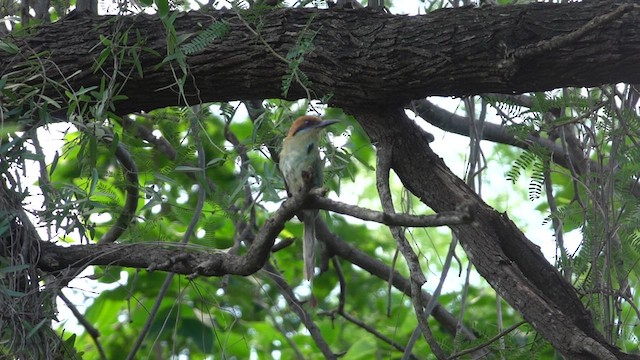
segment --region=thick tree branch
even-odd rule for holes
[[[539,3],[517,6],[445,9],[421,16],[397,16],[365,9],[357,10],[282,9],[256,14],[217,11],[209,14],[194,12],[180,14],[175,22],[177,36],[192,34],[216,21],[224,22],[229,28],[227,35],[213,42],[201,52],[187,57],[190,72],[185,83],[185,99],[190,102],[258,99],[282,97],[282,78],[290,71],[285,59],[303,32],[315,33],[312,48],[308,48],[300,69],[310,81],[306,89],[294,83],[286,96],[291,99],[308,97],[307,90],[316,98],[331,94],[331,102],[339,107],[354,103],[401,103],[430,95],[459,96],[489,92],[510,93],[547,90],[568,86],[595,86],[603,83],[640,82],[640,73],[636,71],[640,55],[640,9],[622,1],[596,1],[564,4]],[[71,89],[48,87],[44,93],[54,97],[56,93],[99,84],[101,71],[93,71],[103,48],[99,37],[114,33],[115,29],[128,29],[130,44],[115,44],[132,57],[129,66],[134,67],[134,59],[139,58],[144,72],[143,77],[121,78],[121,93],[129,98],[117,103],[117,112],[123,114],[181,103],[172,84],[173,75],[169,65],[160,66],[166,53],[166,31],[156,16],[143,15],[132,17],[96,17],[78,14],[55,23],[41,26],[34,35],[19,39],[4,39],[16,43],[21,52],[16,55],[0,52],[0,67],[10,83],[21,83],[32,67],[44,66],[47,76]],[[113,73],[110,62],[105,60],[101,68],[106,73]],[[257,15],[261,25],[259,31],[248,19]],[[603,14],[615,14],[594,22],[590,22]],[[27,61],[34,56],[42,58],[40,63]],[[129,69],[122,68],[120,74],[127,74]]]

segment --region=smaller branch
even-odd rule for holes
[[[264,269],[268,275],[275,283],[283,295],[289,306],[298,316],[309,332],[314,341],[326,359],[337,359],[337,357],[332,351],[324,339],[317,325],[312,320],[312,316],[306,311],[301,303],[297,300],[292,288],[284,279],[282,275],[274,266],[269,263],[265,263]]]
[[[415,215],[381,212],[343,203],[317,195],[315,189],[307,202],[312,207],[358,218],[367,221],[372,221],[391,226],[424,227],[434,227],[452,225],[467,224],[472,222],[472,215],[469,207],[462,207],[460,211],[453,211],[443,212],[433,215]]]
[[[128,150],[120,142],[116,146],[115,156],[123,168],[123,172],[126,183],[125,188],[127,195],[121,214],[105,235],[104,234],[98,242],[100,244],[113,243],[121,236],[130,225],[136,213],[139,197],[139,183],[138,172],[136,164]]]
[[[450,245],[448,253],[444,263],[439,282],[434,292],[425,307],[425,314],[430,315],[433,310],[438,304],[438,300],[437,300],[440,295],[442,288],[448,274],[449,268],[450,270],[451,261],[455,254],[455,249],[458,243],[456,238],[457,237],[453,236]],[[413,333],[407,346],[410,352],[416,341],[419,334],[416,327],[416,331]]]
[[[339,280],[340,291],[339,296],[339,302],[337,312],[343,314],[346,301],[347,288],[346,284],[347,284],[339,259],[337,256],[332,256],[332,263],[334,267]]]
[[[466,349],[447,358],[447,360],[452,360],[463,356],[472,353],[476,352],[488,346],[494,342],[500,339],[519,327],[520,326],[526,323],[526,321],[520,321],[490,339],[482,344],[472,348]]]
[[[522,59],[544,54],[567,45],[578,40],[583,37],[588,33],[594,30],[608,22],[611,22],[621,17],[627,12],[637,7],[635,4],[626,4],[621,6],[609,13],[595,17],[580,28],[573,31],[567,34],[559,35],[547,40],[543,40],[536,43],[518,48],[512,53],[513,59]]]
[[[426,279],[420,267],[419,260],[406,238],[403,229],[397,226],[391,226],[390,229],[392,234],[398,245],[399,249],[406,261],[410,270],[411,284],[411,295],[412,301],[419,327],[425,339],[438,359],[441,360],[446,358],[443,351],[433,337],[427,321],[427,314],[425,314],[421,299],[421,288],[426,283]],[[389,180],[393,147],[389,144],[379,144],[377,156],[376,179],[376,183],[383,210],[387,213],[395,214],[389,183]],[[407,348],[403,357],[408,358],[411,350]]]
[[[481,139],[503,144],[515,146],[527,150],[529,150],[534,144],[548,149],[552,154],[554,162],[564,167],[568,167],[569,156],[560,145],[548,139],[530,135],[525,139],[520,139],[509,133],[507,128],[501,125],[485,122],[483,128]],[[465,136],[470,136],[470,123],[468,118],[455,114],[440,108],[425,99],[412,101],[410,109],[427,122],[432,125],[445,131],[454,133]]]
[[[274,244],[274,245],[271,250],[272,253],[275,253],[291,245],[295,242],[295,238],[286,238]]]
[[[379,339],[392,346],[403,353],[406,349],[400,344],[376,330],[374,327],[370,326],[358,319],[345,312],[340,312],[341,316],[350,322],[370,333]],[[415,355],[410,354],[410,359],[417,359]]]
[[[81,325],[83,326],[94,342],[99,353],[101,359],[108,359],[101,344],[99,340],[100,334],[98,330],[84,317],[77,308],[62,292],[63,291],[58,291],[58,295],[63,301],[66,305],[71,311]]]
[[[392,291],[391,293],[392,288],[392,284],[395,268],[396,270],[397,261],[399,253],[399,250],[396,248],[392,259],[390,267],[390,271],[388,271],[389,277],[387,281],[388,282],[387,293],[387,307],[386,309],[387,313],[387,317],[391,317]]]

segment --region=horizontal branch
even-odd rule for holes
[[[89,265],[110,265],[144,269],[151,271],[158,270],[193,276],[201,275],[206,276],[219,276],[230,274],[246,276],[254,273],[261,269],[267,260],[276,238],[283,228],[286,221],[290,220],[306,200],[306,194],[288,199],[263,225],[246,253],[239,256],[219,250],[212,252],[207,249],[200,251],[194,251],[192,247],[184,248],[175,244],[159,243],[79,245],[73,245],[68,247],[60,246],[50,242],[40,242],[42,256],[39,260],[38,267],[46,271],[57,271]]]
[[[460,207],[460,211],[447,211],[432,215],[412,215],[399,213],[393,214],[382,212],[347,204],[312,194],[308,199],[307,205],[311,207],[329,211],[358,218],[362,220],[375,222],[391,226],[422,227],[434,227],[452,225],[466,224],[472,222],[473,218],[470,207]]]
[[[509,132],[507,127],[497,124],[487,122],[483,123],[482,140],[487,140],[492,142],[515,146],[529,151],[533,146],[539,146],[548,149],[553,158],[554,162],[566,168],[571,167],[570,163],[572,160],[567,152],[563,149],[561,145],[553,141],[543,137],[537,137],[529,135],[526,139],[521,139]],[[469,137],[470,133],[471,125],[468,117],[455,114],[435,105],[426,99],[412,101],[410,109],[427,122],[441,130]],[[572,159],[576,163],[584,161],[584,159]]]
[[[482,132],[482,140],[514,146],[526,150],[534,150],[537,146],[548,150],[554,163],[568,169],[573,170],[579,175],[584,175],[588,169],[594,172],[601,172],[601,164],[596,161],[587,158],[580,152],[569,152],[561,144],[546,137],[529,135],[525,138],[519,138],[509,132],[508,127],[494,123],[484,122]],[[469,137],[472,126],[468,117],[455,114],[435,105],[426,99],[412,101],[410,108],[417,115],[433,126],[445,131]],[[635,181],[630,181],[627,185],[631,194],[640,198],[640,188]],[[522,96],[518,97],[523,106],[531,107],[530,100]]]
[[[122,85],[120,94],[128,97],[116,103],[116,112],[122,114],[181,104],[174,78],[184,77],[185,99],[191,103],[283,97],[283,78],[292,73],[287,56],[293,48],[305,55],[298,69],[309,79],[306,90],[294,82],[286,95],[289,99],[330,96],[333,105],[399,103],[432,95],[455,96],[492,92],[513,93],[548,90],[568,86],[594,86],[606,83],[640,83],[640,72],[636,71],[640,55],[640,9],[620,1],[591,1],[562,4],[540,3],[515,6],[445,9],[420,16],[399,16],[365,9],[357,10],[281,9],[259,13],[239,13],[229,10],[180,13],[174,23],[177,37],[194,38],[200,30],[216,22],[226,24],[228,32],[196,53],[187,56],[188,74],[174,73],[179,66],[165,62],[167,31],[157,16],[91,16],[78,13],[57,22],[40,26],[29,36],[13,40],[20,51],[16,54],[0,52],[0,75],[8,77],[8,83],[22,84],[34,71],[44,72],[51,81],[44,80],[45,94],[55,98],[58,94],[100,84],[102,74],[120,73],[121,78],[111,79]],[[121,68],[114,72],[112,60],[101,58],[105,50],[120,58]],[[301,45],[299,38],[313,38],[312,45]],[[112,41],[110,49],[100,38],[105,36]],[[118,36],[118,32],[129,32],[129,37]],[[117,43],[126,37],[129,43]]]

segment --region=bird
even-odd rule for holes
[[[320,157],[318,144],[322,130],[328,126],[338,122],[337,120],[324,120],[315,116],[306,115],[299,117],[293,122],[283,143],[279,158],[279,165],[284,178],[287,191],[289,197],[297,195],[308,189],[305,182],[311,180],[313,187],[322,187],[324,164]],[[319,213],[319,209],[306,209],[302,211],[303,231],[304,280],[312,281],[315,269],[315,246],[316,242],[315,223]]]

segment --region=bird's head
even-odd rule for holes
[[[314,116],[305,115],[298,118],[294,121],[289,130],[287,137],[290,138],[300,134],[311,133],[318,133],[324,128],[328,126],[338,122],[337,120],[322,120],[321,118]]]

